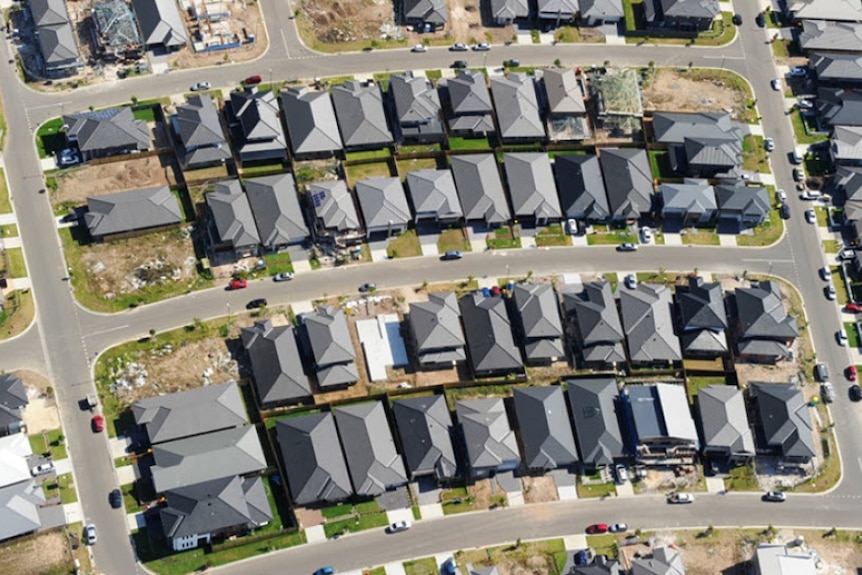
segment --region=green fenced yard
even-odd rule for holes
[[[487,246],[491,249],[502,249],[521,248],[521,238],[513,235],[511,228],[507,227],[503,227],[494,229],[493,236],[486,239]]]
[[[66,139],[63,131],[63,119],[58,117],[50,120],[41,125],[38,129],[36,135],[36,142],[37,148],[40,158],[46,158],[54,155],[66,147]]]
[[[276,253],[266,254],[264,257],[267,268],[267,273],[271,276],[281,273],[291,273],[294,271],[291,259],[290,254],[286,252]]]

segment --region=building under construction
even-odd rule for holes
[[[641,131],[643,114],[642,97],[637,70],[628,68],[604,68],[597,71],[590,76],[590,94],[596,101],[597,119],[601,128],[616,136],[629,136]]]
[[[91,31],[94,55],[104,61],[124,61],[140,59],[142,51],[141,40],[133,11],[127,2],[123,0],[108,0],[103,2],[95,3],[92,8],[92,22]]]
[[[181,5],[194,21],[188,25],[193,38],[192,44],[195,52],[229,49],[254,41],[254,34],[249,34],[241,22],[233,18],[232,5],[231,0],[181,0]]]

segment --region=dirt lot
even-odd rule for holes
[[[679,489],[684,489],[688,491],[697,490],[701,483],[702,476],[698,472],[697,466],[681,466],[679,473],[672,469],[658,468],[651,468],[647,469],[647,476],[638,482],[638,493],[665,493]]]
[[[298,522],[301,527],[306,528],[323,524],[324,520],[322,513],[319,509],[304,508],[298,507],[294,509],[294,511]]]
[[[654,110],[684,112],[707,111],[713,112],[732,111],[735,118],[741,118],[745,110],[745,95],[728,86],[711,81],[694,81],[673,70],[660,70],[655,73],[653,80],[644,88],[643,95],[644,110]]]
[[[20,575],[39,575],[74,572],[73,560],[66,536],[62,531],[53,531],[35,535],[10,542],[0,547],[0,573]]]
[[[50,381],[38,373],[26,370],[20,370],[13,373],[23,381],[29,397],[29,403],[24,411],[24,420],[27,426],[27,434],[32,434],[55,429],[60,427],[59,416],[53,394],[49,397],[47,393]]]
[[[541,477],[522,477],[521,480],[525,503],[537,503],[557,501],[559,499],[554,478],[550,476],[543,476]]]

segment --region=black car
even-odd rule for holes
[[[119,509],[122,505],[122,495],[120,489],[115,489],[110,492],[109,497],[109,501],[111,508],[115,509]]]
[[[758,13],[755,19],[757,26],[761,27],[761,28],[766,26],[766,19],[765,14],[761,12],[762,13]]]
[[[61,217],[61,222],[66,223],[74,222],[78,220],[78,215],[76,211],[73,210]]]
[[[246,308],[250,310],[262,308],[267,306],[269,304],[265,298],[257,298],[252,300],[247,304]]]
[[[862,400],[862,389],[859,385],[855,384],[850,387],[849,393],[851,400],[857,402]]]
[[[780,214],[781,218],[786,220],[790,219],[791,215],[790,208],[788,204],[784,203],[780,206]]]
[[[743,22],[743,19],[741,14],[734,14],[732,20],[734,25],[739,26],[741,26]]]
[[[465,60],[458,60],[454,61],[451,67],[455,69],[463,69],[467,68],[468,64]]]
[[[461,251],[454,250],[448,251],[439,258],[444,261],[449,260],[456,260],[460,259],[464,256]]]

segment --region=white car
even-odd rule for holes
[[[468,51],[469,49],[467,45],[462,43],[455,43],[448,49],[451,51],[459,52]]]
[[[797,106],[801,109],[811,109],[815,106],[814,105],[810,100],[803,99],[799,99],[797,102]]]
[[[624,532],[628,530],[627,524],[623,523],[617,523],[609,526],[609,533],[619,533]]]
[[[772,137],[767,137],[765,138],[764,139],[764,147],[767,152],[771,152],[775,149],[775,145],[774,141]]]
[[[629,289],[636,289],[638,281],[634,274],[627,274],[624,279],[624,285]],[[621,467],[623,466],[618,466]]]
[[[285,273],[280,273],[273,276],[273,280],[276,282],[288,281],[294,279],[294,274],[290,272],[283,272]]]
[[[776,193],[779,200],[779,201],[783,203],[787,201],[787,196],[786,192],[782,189],[778,189]]]
[[[834,286],[835,285],[831,283],[825,287],[825,294],[828,300],[835,300],[836,296],[836,291]]]
[[[848,341],[846,330],[843,328],[836,332],[836,338],[839,345],[843,347],[847,345]]]
[[[625,484],[628,480],[628,475],[625,466],[621,464],[617,464],[615,467],[615,471],[618,483],[621,484]],[[624,531],[625,529],[620,530]]]
[[[202,91],[211,89],[211,84],[207,81],[201,81],[203,82],[198,82],[191,86],[190,89],[192,91]]]
[[[568,233],[571,235],[577,235],[578,231],[578,225],[576,220],[574,219],[568,219],[567,221],[567,225]]]
[[[834,402],[836,395],[834,390],[834,386],[829,382],[825,382],[821,384],[821,394],[823,398],[826,403],[830,403]]]
[[[771,81],[771,86],[773,90],[777,91],[781,91],[781,80],[777,78]]]
[[[819,273],[822,280],[826,281],[830,281],[831,277],[831,270],[827,267],[823,267],[822,269],[821,267]]]
[[[76,165],[81,162],[81,157],[77,150],[70,148],[65,148],[57,156],[57,163],[58,167],[64,167]]]
[[[667,502],[671,504],[685,504],[692,503],[694,499],[693,495],[689,493],[684,493],[674,492],[669,494],[667,498]]]
[[[54,471],[54,463],[49,461],[35,466],[30,469],[31,473],[34,477],[36,476],[48,474]]]
[[[852,260],[856,258],[856,250],[849,248],[843,248],[838,254],[838,259],[841,261],[848,261]]]
[[[91,523],[85,526],[83,532],[83,538],[86,544],[91,545],[95,544],[97,540],[96,530],[95,525]]]
[[[419,44],[411,48],[411,51],[417,53],[423,53],[427,52],[427,48],[425,45]]]
[[[818,200],[822,198],[821,192],[817,190],[811,190],[807,189],[800,194],[800,199],[805,200]]]
[[[409,530],[411,526],[411,522],[404,520],[406,521],[400,521],[392,524],[387,527],[387,533],[397,533]]]
[[[813,209],[809,209],[805,211],[805,218],[808,223],[812,224],[816,223],[816,214],[814,210]]]
[[[490,44],[489,44],[485,42],[480,42],[482,43],[477,43],[472,46],[472,50],[475,51],[489,51],[491,48]]]
[[[651,228],[646,226],[641,228],[641,231],[644,243],[648,244],[652,242],[653,236],[653,232]]]

